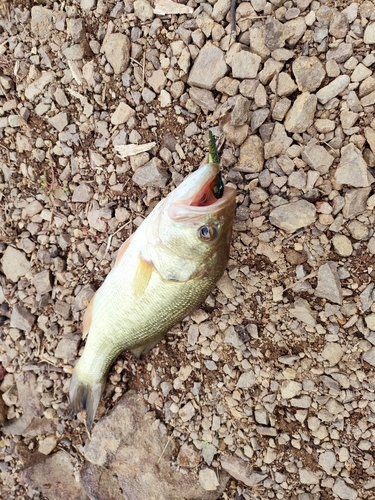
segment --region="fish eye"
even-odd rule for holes
[[[202,226],[202,227],[198,229],[198,235],[201,240],[206,241],[211,241],[217,237],[218,233],[218,231],[216,227],[210,226]]]

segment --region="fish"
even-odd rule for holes
[[[169,330],[202,304],[224,272],[228,261],[236,199],[236,190],[223,184],[218,163],[210,161],[186,177],[168,196],[160,201],[137,229],[122,245],[118,251],[115,264],[93,297],[84,314],[82,325],[83,336],[87,336],[86,344],[80,358],[74,368],[70,383],[69,396],[73,412],[86,411],[86,426],[90,431],[103,392],[110,367],[120,353],[128,349],[138,358],[157,344]],[[216,159],[210,146],[209,160]]]

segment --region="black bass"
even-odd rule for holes
[[[115,358],[125,349],[129,349],[138,357],[159,342],[168,331],[202,303],[215,286],[225,269],[228,259],[235,205],[235,190],[222,184],[218,163],[208,163],[192,173],[173,191],[165,199],[161,200],[132,236],[120,247],[115,264],[89,305],[83,319],[83,333],[89,335],[82,355],[74,369],[70,385],[70,400],[74,412],[86,409],[86,425],[90,429],[105,385],[108,372]]]

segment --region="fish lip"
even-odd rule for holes
[[[197,182],[199,187],[193,184],[190,189],[184,191],[181,197],[176,196],[169,207],[168,212],[170,217],[174,220],[190,219],[199,215],[216,213],[227,207],[235,202],[236,191],[234,187],[224,186],[223,195],[219,198],[207,205],[202,205],[194,204],[197,200],[201,199],[211,186],[220,170],[220,165],[213,163],[209,163],[192,173],[190,180],[194,182],[194,176],[198,177]],[[176,190],[176,195],[178,190],[179,186]]]

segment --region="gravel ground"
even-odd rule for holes
[[[0,491],[4,499],[212,499],[375,499],[374,461],[375,423],[375,195],[372,188],[375,178],[375,5],[372,1],[320,0],[252,0],[236,6],[236,33],[231,33],[229,0],[176,3],[165,0],[68,0],[64,2],[0,0],[0,360],[0,424]],[[239,190],[233,241],[227,271],[215,291],[198,310],[179,325],[140,362],[126,351],[113,366],[90,442],[82,420],[71,415],[67,393],[73,367],[83,347],[79,323],[89,299],[108,273],[121,243],[134,231],[158,200],[172,190],[184,176],[206,160],[208,128],[217,136],[225,179]],[[139,485],[146,469],[153,475]]]

